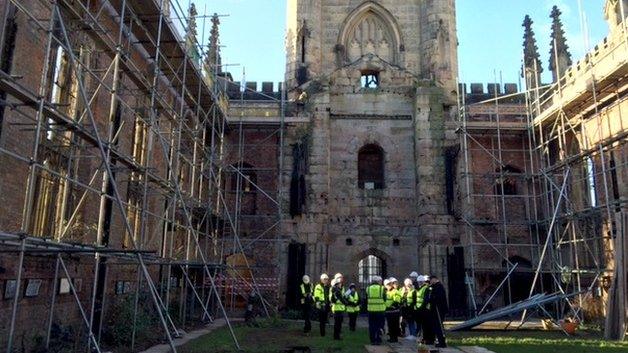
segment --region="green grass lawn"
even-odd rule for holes
[[[449,346],[481,346],[498,353],[628,353],[628,342],[607,342],[600,338],[599,332],[585,331],[580,331],[576,337],[566,337],[561,331],[496,331],[475,330],[466,332],[455,332],[447,334]],[[302,327],[299,323],[271,319],[260,321],[260,327],[249,327],[242,324],[234,324],[236,335],[244,352],[278,353],[291,346],[310,346],[313,352],[338,353],[364,353],[364,345],[368,344],[368,337],[367,330],[363,328],[354,333],[349,332],[346,323],[343,327],[343,341],[332,341],[332,328],[328,327],[327,337],[321,338],[318,334],[317,322],[313,322],[313,333],[309,336],[305,336],[302,332]],[[209,334],[191,342],[178,350],[183,353],[220,353],[237,352],[227,328],[223,327]]]
[[[249,327],[239,323],[234,326],[235,332],[243,352],[278,353],[291,346],[310,346],[313,352],[354,353],[364,353],[364,347],[368,342],[368,332],[364,329],[359,329],[353,333],[349,332],[346,322],[343,328],[343,341],[334,341],[332,328],[328,327],[326,337],[320,337],[318,333],[318,323],[313,321],[313,330],[309,337],[302,334],[302,326],[297,323],[277,320],[260,321],[261,327]],[[190,342],[177,351],[184,353],[224,353],[236,351],[229,330],[225,327],[216,330],[210,334]]]
[[[610,342],[603,340],[598,332],[580,331],[576,337],[567,337],[560,331],[529,331],[525,330],[513,331],[488,331],[475,330],[464,332],[453,332],[448,334],[448,344],[456,346],[481,346],[497,353],[560,353],[564,352],[571,353],[628,353],[628,342]]]

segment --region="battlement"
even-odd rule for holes
[[[480,102],[486,100],[492,99],[496,97],[503,97],[508,96],[508,98],[504,98],[504,102],[511,103],[525,103],[525,98],[522,91],[520,92],[517,83],[505,83],[502,91],[501,84],[495,83],[489,83],[485,85],[482,83],[471,83],[469,89],[465,83],[459,83],[459,93],[465,95],[465,100],[467,104]]]
[[[249,100],[277,100],[281,99],[281,92],[283,88],[283,82],[278,82],[275,86],[275,82],[263,81],[259,87],[257,81],[247,81],[245,84],[246,90],[242,93],[240,89],[241,83],[234,81],[225,81],[226,83],[225,91],[230,100],[236,100],[240,99]]]

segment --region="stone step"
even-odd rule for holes
[[[366,344],[365,349],[367,353],[392,353],[394,352],[392,348],[390,346],[386,345],[367,345]]]

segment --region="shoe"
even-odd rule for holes
[[[412,335],[409,335],[404,338],[406,340],[416,340],[416,337]]]

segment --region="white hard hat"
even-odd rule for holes
[[[425,275],[420,275],[422,276],[418,276],[417,281],[422,282],[427,282],[429,280],[429,276]]]
[[[389,278],[390,283],[394,283],[398,282],[396,278],[392,277]]]
[[[389,279],[385,279],[383,282],[384,286],[387,286],[390,282],[390,280]]]
[[[405,280],[404,278],[404,286],[409,286],[413,284],[412,280],[410,278],[406,278]]]
[[[341,273],[337,273],[334,275],[334,279],[343,278],[343,275]]]
[[[302,278],[303,282],[306,284],[310,283],[310,277],[308,275],[304,275]]]
[[[410,273],[409,276],[409,277],[413,277],[415,278],[419,277],[418,273],[414,271]]]
[[[376,275],[372,277],[372,282],[381,282],[382,280],[381,276],[378,276]]]
[[[321,274],[320,278],[321,280],[325,280],[329,279],[329,276],[327,274],[323,273],[324,274]]]

